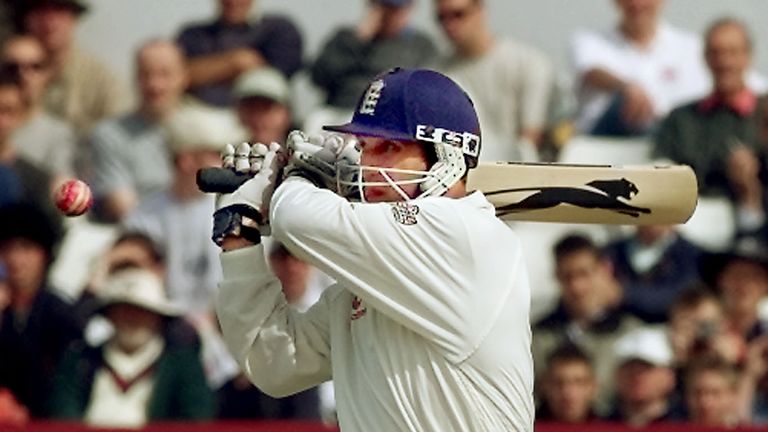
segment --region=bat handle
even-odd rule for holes
[[[207,193],[220,193],[225,194],[234,192],[237,189],[253,176],[246,173],[237,173],[229,169],[212,167],[198,170],[196,177],[196,182],[200,191]]]

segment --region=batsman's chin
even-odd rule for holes
[[[364,192],[365,201],[371,203],[385,202],[392,201],[397,201],[399,197],[396,193],[390,193],[391,189],[384,187],[378,187],[375,186],[371,187],[365,187]]]

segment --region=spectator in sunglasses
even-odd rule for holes
[[[554,70],[550,60],[538,50],[514,40],[498,37],[491,32],[487,17],[487,9],[483,0],[435,0],[436,19],[453,48],[453,54],[440,61],[438,68],[447,75],[457,81],[470,95],[478,112],[483,133],[483,150],[481,158],[488,161],[507,160],[538,160],[538,149],[547,118],[550,98],[554,87]]]
[[[73,174],[73,159],[76,142],[73,128],[66,122],[50,114],[44,107],[43,96],[51,77],[51,69],[46,52],[39,40],[27,35],[16,35],[7,40],[3,46],[0,59],[3,68],[18,77],[26,104],[23,115],[23,123],[15,133],[13,137],[20,155],[58,179],[62,179]]]

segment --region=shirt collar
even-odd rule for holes
[[[723,108],[729,109],[733,111],[741,117],[747,117],[753,114],[757,106],[757,97],[749,88],[745,88],[733,97],[727,100],[718,94],[714,92],[704,99],[699,102],[698,106],[699,110],[705,113],[709,113],[718,109]]]

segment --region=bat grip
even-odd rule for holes
[[[196,182],[200,191],[207,193],[219,193],[223,194],[232,193],[248,180],[253,177],[249,174],[237,173],[229,169],[212,167],[198,170],[196,177]]]

